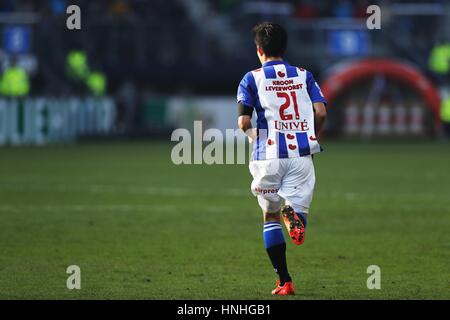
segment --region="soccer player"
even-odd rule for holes
[[[294,287],[288,269],[286,259],[286,245],[280,222],[281,216],[293,242],[298,245],[304,242],[308,210],[312,199],[315,182],[315,175],[312,154],[322,151],[315,133],[320,131],[326,117],[326,101],[318,85],[309,71],[291,65],[283,59],[287,44],[287,33],[279,24],[265,22],[257,25],[252,30],[256,47],[256,53],[263,67],[246,73],[238,87],[237,98],[239,114],[238,125],[248,136],[249,141],[253,144],[252,160],[248,166],[253,177],[251,188],[263,212],[264,220],[263,237],[267,253],[279,278],[272,293],[278,295],[294,295]],[[255,110],[257,128],[252,128],[251,118]]]

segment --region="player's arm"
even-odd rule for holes
[[[313,102],[314,114],[314,119],[316,134],[319,134],[322,128],[326,118],[327,114],[326,108],[324,103],[322,102],[315,102],[314,104]]]
[[[322,93],[321,89],[315,80],[312,74],[308,70],[307,73],[306,79],[307,85],[307,90],[313,105],[314,116],[315,132],[317,136],[323,127],[327,113],[326,108],[326,100]]]
[[[253,76],[251,72],[248,72],[243,78],[240,83],[238,87],[237,97],[238,109],[238,126],[248,137],[250,143],[252,143],[256,138],[257,133],[255,128],[252,127],[251,118],[253,113],[257,91]]]
[[[238,103],[238,126],[248,137],[251,144],[256,137],[256,132],[255,128],[252,127],[251,119],[253,111],[253,108],[247,106],[241,103]]]

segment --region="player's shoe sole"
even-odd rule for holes
[[[292,282],[287,282],[282,286],[279,285],[279,281],[277,281],[276,283],[276,287],[273,291],[272,289],[272,295],[294,295],[295,293],[294,287]]]
[[[304,243],[305,239],[305,229],[303,221],[300,218],[295,212],[293,208],[288,205],[282,207],[281,211],[286,227],[288,228],[291,239],[296,245],[300,245]]]

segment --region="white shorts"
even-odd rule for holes
[[[253,176],[253,180],[251,186],[252,193],[258,198],[258,202],[263,211],[268,212],[277,212],[280,208],[284,199],[286,204],[291,205],[296,212],[300,212],[307,213],[312,200],[315,182],[315,172],[312,158],[310,155],[301,157],[292,158],[274,159],[251,161],[249,165],[250,172]]]

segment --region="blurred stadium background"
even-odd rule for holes
[[[0,258],[0,298],[269,298],[271,270],[263,254],[257,206],[248,189],[250,178],[245,166],[174,166],[170,160],[170,134],[176,127],[192,128],[194,120],[203,120],[203,128],[236,128],[236,88],[244,73],[259,66],[249,29],[257,22],[269,20],[281,23],[289,33],[288,61],[312,71],[329,101],[323,141],[326,153],[317,157],[318,183],[310,225],[310,242],[303,247],[299,258],[290,247],[291,265],[300,265],[301,281],[300,298],[449,298],[450,188],[448,138],[450,134],[450,2],[442,0],[424,1],[210,0],[79,0],[1,0],[0,5],[0,205],[2,254]],[[85,278],[80,293],[65,289],[66,266],[79,263]],[[372,263],[382,265],[384,291],[367,291],[365,268]],[[66,29],[66,7],[72,3],[81,7],[81,30]],[[374,3],[381,7],[381,30],[366,29],[367,7]],[[249,283],[248,274],[258,275]],[[221,181],[212,187],[210,181]]]
[[[366,138],[381,136],[419,137],[435,137],[440,133],[441,105],[448,102],[450,11],[447,1],[374,1],[381,6],[382,30],[367,30],[366,24],[368,1],[243,1],[239,0],[193,1],[74,1],[82,10],[82,30],[70,31],[65,27],[67,0],[21,1],[4,0],[0,6],[2,88],[0,144],[30,144],[73,139],[86,136],[154,137],[169,134],[174,127],[187,126],[194,119],[202,119],[205,127],[234,127],[235,112],[232,106],[237,82],[247,70],[258,66],[249,30],[257,21],[270,20],[282,23],[289,30],[290,42],[287,58],[291,63],[305,67],[316,75],[330,101],[330,118],[325,129],[328,136]],[[37,116],[40,127],[30,124]],[[445,121],[450,123],[447,110]]]

